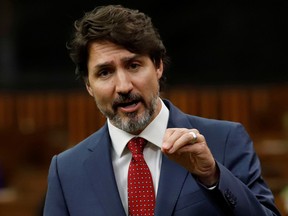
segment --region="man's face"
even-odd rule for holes
[[[90,95],[93,96],[100,111],[107,117],[108,117],[113,125],[127,132],[134,134],[139,134],[155,117],[160,112],[161,104],[159,98],[159,80],[162,76],[163,68],[162,62],[159,68],[155,68],[155,66],[148,56],[138,55],[112,43],[108,42],[95,42],[90,44],[88,51],[88,78],[86,84],[87,89]]]

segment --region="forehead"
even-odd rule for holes
[[[121,58],[126,58],[130,57],[131,58],[137,54],[131,52],[124,48],[120,46],[110,42],[92,42],[94,43],[90,43],[88,47],[88,61],[90,61],[90,60],[98,62],[99,61],[110,61]]]

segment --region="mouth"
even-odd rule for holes
[[[133,100],[131,101],[123,102],[115,104],[114,103],[114,107],[117,109],[119,109],[123,112],[125,112],[129,113],[137,111],[138,108],[139,110],[140,102],[139,100]]]

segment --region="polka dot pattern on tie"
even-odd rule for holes
[[[150,216],[154,215],[155,201],[155,195],[153,183],[151,174],[149,168],[146,163],[143,154],[143,150],[147,142],[144,138],[136,137],[131,139],[128,143],[128,147],[132,154],[132,158],[129,166],[128,175],[128,202],[129,216]]]

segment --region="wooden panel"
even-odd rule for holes
[[[199,98],[199,110],[198,115],[209,118],[214,118],[216,119],[220,117],[220,105],[218,97],[219,97],[219,93],[217,89],[206,89],[208,90],[203,90],[198,92]]]
[[[15,100],[13,96],[11,96],[11,93],[10,93],[2,92],[4,93],[0,93],[0,131],[1,129],[14,128],[15,126],[15,121],[16,123],[15,116]]]
[[[216,118],[241,122],[251,131],[257,133],[267,130],[272,131],[281,131],[284,124],[283,116],[287,114],[288,100],[285,100],[288,90],[288,86],[269,86],[267,87],[260,87],[246,88],[232,87],[186,88],[174,87],[162,93],[163,97],[168,98],[183,111],[195,115],[211,118]],[[15,129],[25,133],[31,133],[34,131],[55,128],[60,128],[68,131],[70,142],[74,144],[102,126],[106,119],[99,111],[95,104],[94,100],[83,90],[78,91],[56,92],[12,92],[14,93],[4,92],[0,93],[0,130],[9,129]]]

